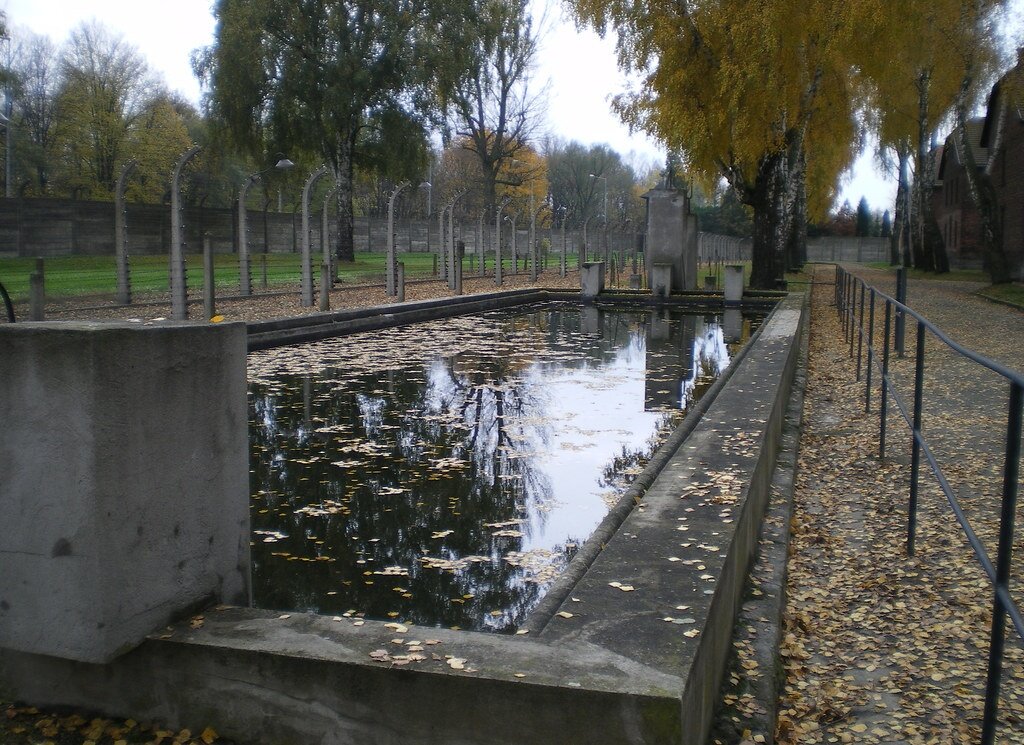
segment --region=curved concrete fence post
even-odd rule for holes
[[[461,295],[461,271],[457,271],[456,266],[463,256],[458,251],[455,236],[454,209],[458,201],[470,191],[466,189],[459,192],[451,198],[445,208],[447,212],[447,234],[448,244],[446,250],[448,265],[446,269],[446,275],[448,279],[449,290],[460,290],[456,293]]]
[[[495,282],[498,286],[502,286],[502,260],[501,237],[501,230],[502,212],[512,199],[506,197],[496,208],[494,241],[495,263]]]
[[[329,173],[327,166],[322,166],[309,176],[304,186],[302,194],[302,222],[301,229],[302,233],[301,250],[301,306],[310,308],[313,304],[313,282],[310,225],[310,202],[312,190],[319,179]]]
[[[257,175],[248,177],[240,188],[238,199],[238,213],[237,220],[238,230],[237,245],[239,268],[239,288],[241,296],[250,296],[252,292],[250,258],[248,234],[246,201],[249,188],[259,177]]]
[[[187,307],[187,276],[185,263],[180,181],[182,171],[189,161],[201,150],[196,145],[182,155],[172,172],[171,189],[171,254],[170,258],[172,319],[177,320],[186,320],[188,316]]]
[[[392,297],[396,295],[397,259],[395,226],[394,213],[396,200],[403,190],[410,186],[410,182],[406,181],[399,183],[390,196],[388,208],[386,270],[386,295]]]
[[[129,266],[126,207],[124,198],[124,194],[129,176],[134,170],[137,164],[136,160],[129,160],[123,166],[118,179],[115,192],[115,247],[117,266],[117,302],[123,305],[131,304],[130,270]]]
[[[483,207],[478,219],[477,242],[477,250],[479,262],[479,276],[483,278],[486,274],[485,268],[486,260],[486,256],[484,240],[484,225],[486,218],[487,209]]]
[[[126,323],[52,323],[0,325],[0,377],[0,410],[5,411],[5,441],[17,446],[0,448],[4,518],[0,526],[0,648],[92,663],[110,662],[180,616],[215,602],[249,604],[249,494],[246,377],[246,328],[243,323],[142,325]]]

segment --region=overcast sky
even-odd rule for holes
[[[558,0],[532,0],[536,12],[548,7],[537,74],[538,82],[548,81],[548,133],[587,144],[606,143],[631,161],[650,159],[661,162],[665,156],[658,145],[641,134],[631,134],[609,110],[609,97],[625,89],[626,82],[616,66],[612,40],[602,40],[590,31],[580,32],[563,19]],[[190,51],[213,42],[214,22],[211,12],[212,0],[55,0],[0,0],[10,23],[50,37],[54,42],[61,43],[75,25],[95,18],[139,48],[151,66],[163,74],[167,86],[197,103],[201,92],[189,66]],[[855,205],[864,194],[873,208],[885,209],[892,200],[896,188],[892,180],[886,181],[872,166],[872,154],[865,154],[844,181],[843,197]],[[1018,25],[1024,0],[1012,0]]]

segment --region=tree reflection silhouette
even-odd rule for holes
[[[536,533],[545,532],[549,510],[555,502],[551,475],[544,465],[558,434],[549,412],[565,402],[555,400],[550,380],[571,371],[598,370],[613,365],[623,349],[643,360],[646,326],[640,313],[603,313],[598,334],[582,334],[579,310],[557,307],[525,314],[495,313],[470,323],[435,324],[399,335],[361,336],[287,350],[260,358],[267,369],[250,381],[253,509],[253,568],[255,603],[261,607],[332,614],[353,611],[380,618],[394,617],[410,623],[508,631],[518,626],[543,595],[547,583],[507,557],[510,552],[538,551],[550,567],[565,565],[594,525],[580,525],[540,546],[532,544]],[[672,414],[649,415],[634,447],[610,452],[607,464],[592,476],[596,483],[621,484],[657,444],[648,439]]]

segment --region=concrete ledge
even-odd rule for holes
[[[501,292],[406,302],[373,307],[312,314],[289,318],[257,322],[247,324],[250,351],[320,339],[328,337],[480,312],[534,302],[543,302],[549,298],[546,290],[525,289]],[[578,298],[578,293],[573,293],[573,298]]]

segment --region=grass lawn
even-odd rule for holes
[[[111,296],[116,294],[117,284],[115,256],[71,256],[47,258],[44,267],[46,296],[53,299],[81,296]],[[254,254],[251,258],[251,273],[253,288],[257,290],[265,286],[270,289],[292,286],[300,281],[301,264],[299,254]],[[132,293],[165,293],[169,289],[168,255],[134,256],[129,259]],[[385,271],[386,255],[380,252],[358,252],[353,263],[339,264],[339,281],[348,284],[373,281],[382,282]],[[36,259],[26,258],[0,259],[0,281],[16,303],[28,299],[30,274],[35,270]],[[215,258],[215,283],[219,293],[236,294],[239,287],[239,268],[235,254],[216,254]],[[429,277],[434,273],[435,254],[424,252],[400,253],[397,260],[405,263],[406,278]],[[202,256],[198,254],[186,255],[186,267],[189,288],[198,292],[203,284]],[[476,254],[464,258],[464,273],[468,276],[478,271]],[[549,254],[548,267],[557,267],[558,255]],[[566,258],[570,269],[576,266],[577,256],[571,255]],[[512,271],[511,257],[504,257],[503,269]],[[318,257],[314,258],[314,276],[319,277]],[[493,256],[487,256],[487,266],[493,274]]]
[[[1005,283],[990,286],[980,290],[978,294],[984,297],[1011,304],[1019,307],[1024,308],[1024,285],[1017,283]]]

